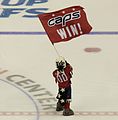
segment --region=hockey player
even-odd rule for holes
[[[56,65],[57,69],[53,72],[53,75],[55,79],[55,82],[58,83],[58,93],[56,98],[58,99],[56,110],[57,111],[62,111],[63,109],[63,115],[66,116],[74,115],[74,114],[73,110],[70,109],[71,95],[71,86],[72,70],[73,70],[69,63],[62,57],[58,57],[60,58],[56,59]]]

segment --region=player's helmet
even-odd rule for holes
[[[59,71],[63,71],[66,66],[66,60],[61,56],[57,59],[56,60],[56,67],[57,67]]]

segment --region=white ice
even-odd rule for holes
[[[40,84],[42,88],[45,88],[45,91],[49,91],[52,95],[51,97],[55,97],[57,92],[57,86],[54,81],[52,73],[55,68],[55,60],[57,57],[55,50],[51,44],[48,37],[45,35],[4,35],[0,34],[0,65],[1,63],[0,72],[0,120],[65,120],[106,120],[117,120],[118,118],[118,57],[118,34],[114,35],[84,35],[80,37],[76,38],[71,41],[63,43],[54,44],[60,54],[66,58],[69,63],[73,66],[74,72],[72,80],[72,97],[71,108],[75,111],[75,115],[73,116],[66,117],[62,115],[62,112],[57,113],[54,109],[50,110],[45,110],[43,105],[47,104],[50,101],[41,101],[45,103],[39,103],[37,98],[30,92],[24,86],[20,86],[14,82],[21,80],[21,76],[23,76],[22,80],[30,79],[36,83],[27,83],[30,84]],[[93,31],[118,31],[118,18],[117,14],[118,8],[117,6],[118,2],[117,0],[111,1],[103,0],[95,1],[96,0],[89,1],[77,0],[69,1],[67,0],[63,1],[59,1],[51,0],[43,6],[49,6],[49,11],[52,11],[74,5],[80,5],[84,7],[88,17],[88,19],[93,28],[92,32]],[[13,16],[8,19],[0,19],[0,32],[7,31],[36,32],[44,31],[38,18],[32,19],[27,19],[21,17],[23,13],[18,16]],[[84,49],[87,48],[93,48],[93,47],[102,49],[100,52],[85,52]],[[14,78],[14,81],[9,81],[7,77],[14,75],[19,75],[19,78]],[[56,101],[51,100],[50,104],[56,104]],[[51,5],[55,3],[54,7]]]

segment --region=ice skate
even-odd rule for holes
[[[56,112],[57,111],[62,111],[63,110],[63,106],[59,103],[61,102],[57,102]]]
[[[69,116],[74,115],[74,114],[73,110],[69,109],[64,109],[63,114],[65,116]]]

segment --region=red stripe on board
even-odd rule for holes
[[[118,112],[110,111],[75,111],[75,116],[118,116]],[[36,112],[0,112],[0,116],[35,116],[36,114]],[[53,116],[62,115],[62,112],[50,111],[42,111],[38,114],[40,114],[40,116]]]

